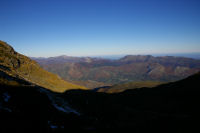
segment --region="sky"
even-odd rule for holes
[[[172,53],[196,53],[200,52],[200,0],[0,0],[0,40],[2,40],[13,46],[15,50],[28,56],[37,57],[46,57],[62,55],[79,56],[109,55],[132,54],[149,54]]]

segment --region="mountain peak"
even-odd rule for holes
[[[150,59],[151,58],[155,58],[151,55],[127,55],[123,57],[119,60],[124,61],[130,61],[128,60],[135,61],[145,61]]]
[[[13,48],[14,47],[12,47],[8,44],[5,42],[0,40],[0,48],[1,52],[5,52],[3,51],[9,52],[7,51],[14,53],[15,52]]]
[[[1,47],[4,46],[4,48],[12,48],[10,45],[5,42],[1,40],[0,41],[0,45]]]

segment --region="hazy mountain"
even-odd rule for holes
[[[99,60],[99,58],[83,57],[76,57],[63,55],[61,56],[51,57],[47,58],[41,57],[35,58],[37,57],[31,57],[31,59],[36,60],[37,60],[38,63],[43,64],[59,63],[64,63],[68,62],[72,63],[81,62],[89,62],[87,63],[97,60]]]
[[[78,84],[86,86],[89,88],[94,88],[103,86],[107,86],[135,81],[139,82],[142,81],[152,81],[167,82],[179,80],[184,78],[199,71],[200,69],[200,60],[190,58],[180,57],[166,56],[160,57],[156,57],[149,55],[128,55],[117,60],[113,60],[98,58],[83,58],[85,57],[80,58],[76,57],[71,60],[67,60],[63,58],[59,57],[49,58],[42,59],[34,58],[43,68],[60,76],[64,79],[71,81]],[[89,59],[89,61],[86,60]]]
[[[21,81],[29,82],[30,83],[44,87],[57,92],[62,92],[69,89],[85,89],[85,87],[81,87],[81,86],[70,83],[63,80],[58,76],[47,71],[43,69],[34,61],[27,57],[16,52],[11,46],[6,43],[2,41],[0,41],[0,81],[1,81],[7,84],[12,84],[16,85],[17,84],[21,84]]]

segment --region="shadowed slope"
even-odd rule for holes
[[[69,103],[83,113],[95,118],[95,122],[93,123],[97,129],[110,129],[115,131],[120,130],[125,130],[129,129],[134,132],[140,133],[143,132],[147,132],[178,133],[199,132],[199,126],[197,121],[200,119],[199,111],[200,91],[199,89],[200,73],[199,73],[177,82],[161,85],[157,87],[149,88],[143,88],[130,90],[126,90],[125,92],[113,94],[98,93],[90,91],[80,91],[76,90],[68,91],[65,94],[66,100],[70,101]]]
[[[121,131],[129,130],[136,133],[156,132],[161,133],[184,133],[199,132],[199,125],[198,121],[200,118],[199,112],[200,90],[199,91],[200,72],[183,80],[176,82],[158,86],[158,87],[127,90],[121,93],[109,94],[83,90],[71,90],[64,93],[55,93],[38,86],[20,86],[0,85],[0,132],[7,132],[11,130],[28,132],[32,131],[37,132],[67,132],[72,131],[74,132],[78,130],[90,132]]]

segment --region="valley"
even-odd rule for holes
[[[163,132],[167,133],[178,132],[185,133],[199,131],[199,125],[195,122],[200,118],[198,104],[200,100],[200,92],[199,88],[200,74],[197,70],[199,61],[195,60],[182,58],[174,64],[173,57],[162,57],[171,59],[168,63],[160,61],[160,64],[164,64],[169,67],[172,65],[177,69],[181,69],[182,78],[191,72],[195,74],[181,80],[168,83],[155,80],[123,83],[112,86],[106,86],[90,90],[84,87],[67,82],[63,80],[59,77],[43,69],[34,61],[27,57],[16,52],[11,46],[4,42],[0,42],[0,89],[0,132],[7,132],[17,131],[22,132],[46,132],[50,133],[75,132],[92,132],[111,131],[113,132],[130,130],[137,133],[154,132]],[[107,63],[99,59],[95,59],[96,63],[90,61],[78,62],[82,65],[89,68],[96,66],[96,70],[101,66],[105,68],[104,66],[121,67],[121,64],[131,66],[135,63],[137,64],[144,64],[147,57],[139,56],[136,60],[134,56],[122,58],[119,65],[117,60],[117,62],[106,61]],[[124,71],[130,72],[134,71],[130,69]],[[144,69],[139,66],[137,70]],[[148,58],[155,58],[149,55]],[[182,69],[182,67],[187,67],[187,69]],[[162,75],[159,74],[153,78]],[[112,80],[104,83],[110,83]],[[153,71],[153,73],[161,71]]]
[[[0,0],[0,77],[0,133],[105,133],[115,133],[119,132],[124,133],[128,132],[137,133],[200,133],[200,110],[199,106],[200,98],[200,0]]]
[[[199,71],[200,69],[200,60],[189,58],[182,57],[166,56],[156,57],[149,55],[128,55],[117,60],[105,59],[101,58],[81,57],[62,56],[46,58],[32,58],[39,63],[41,67],[48,71],[59,75],[63,79],[86,87],[90,89],[119,84],[129,83],[129,82],[138,84],[138,82],[150,81],[155,82],[163,82],[161,83],[176,81],[187,77]]]

